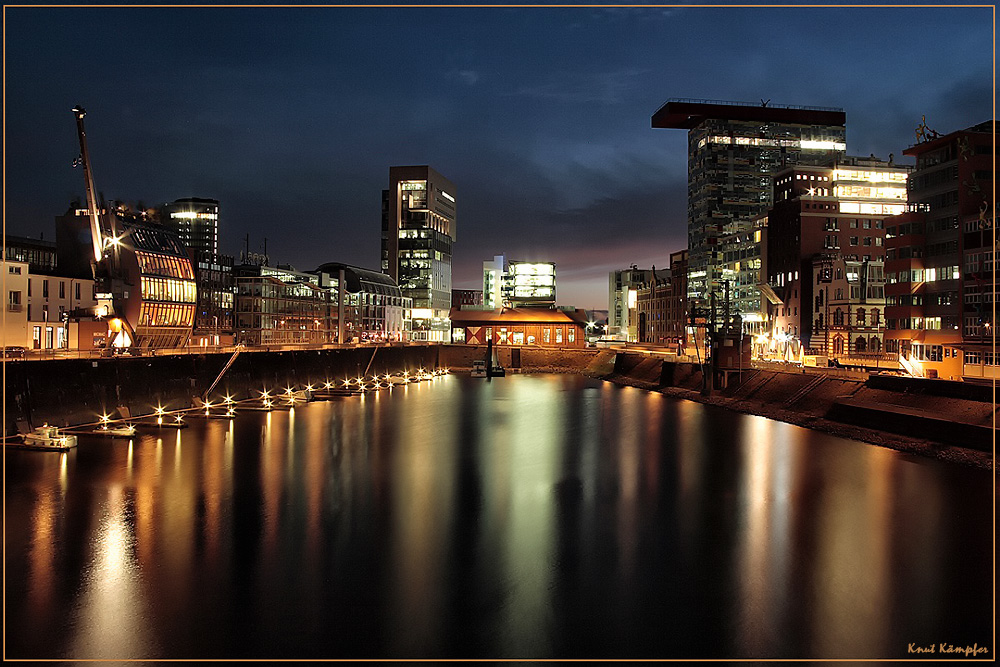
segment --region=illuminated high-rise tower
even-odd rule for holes
[[[196,198],[176,199],[173,203],[163,205],[161,209],[161,220],[164,225],[176,232],[184,245],[189,248],[214,254],[218,254],[218,227],[219,203],[216,199]]]
[[[722,258],[721,235],[742,229],[751,230],[754,216],[765,213],[771,204],[771,175],[779,169],[796,164],[820,164],[842,155],[846,148],[845,112],[838,108],[777,106],[764,101],[759,105],[733,102],[698,100],[669,100],[652,117],[652,128],[688,129],[688,300],[707,299],[709,292],[723,293],[720,282]]]
[[[448,340],[450,332],[452,246],[456,230],[456,192],[453,184],[430,167],[424,166],[391,166],[389,173],[390,187],[382,193],[382,270],[397,282],[404,296],[412,299],[412,339],[417,340]]]

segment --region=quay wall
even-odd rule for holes
[[[92,423],[102,414],[112,414],[120,406],[127,407],[132,415],[149,414],[159,404],[169,410],[190,407],[193,397],[203,396],[232,357],[231,352],[140,357],[120,357],[104,359],[68,359],[5,362],[4,367],[5,436],[46,422],[63,426]],[[256,397],[262,389],[282,389],[287,386],[298,387],[367,374],[384,374],[439,366],[440,346],[381,346],[314,350],[244,351],[237,356],[212,393],[213,398],[230,394],[237,399]]]
[[[993,388],[948,381],[872,375],[863,379],[842,376],[819,369],[776,370],[751,368],[729,375],[725,388],[716,388],[709,397],[702,395],[702,368],[697,364],[674,362],[655,355],[617,351],[612,371],[589,374],[606,380],[661,392],[675,397],[713,404],[899,449],[946,458],[940,451],[944,446],[991,452],[994,438],[994,421],[997,407],[993,402]],[[984,460],[975,456],[977,466]]]
[[[4,435],[8,435],[46,423],[63,426],[93,423],[103,414],[114,415],[119,406],[127,408],[132,415],[150,414],[158,404],[169,410],[191,407],[193,397],[202,397],[232,357],[232,353],[207,353],[97,359],[68,359],[13,361],[5,362],[4,404],[5,408]],[[420,368],[471,369],[473,360],[486,358],[486,346],[450,345],[354,346],[316,350],[245,350],[237,356],[212,393],[213,398],[228,394],[237,399],[256,397],[261,390],[302,386],[364,375],[393,373]],[[498,362],[512,372],[582,372],[602,350],[592,349],[565,349],[519,348],[519,360],[511,347],[495,347]]]

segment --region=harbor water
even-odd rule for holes
[[[975,657],[993,659],[993,476],[990,472],[903,454],[762,418],[571,375],[514,375],[489,381],[455,374],[369,394],[306,404],[289,411],[240,413],[232,420],[192,420],[185,430],[141,433],[130,440],[80,436],[79,447],[67,453],[5,451],[5,636],[7,659],[332,658],[941,658],[946,646],[987,648]]]

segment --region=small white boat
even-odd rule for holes
[[[136,430],[135,425],[129,424],[118,426],[110,426],[105,424],[105,425],[91,432],[92,434],[113,437],[128,438],[135,436]]]
[[[46,425],[36,428],[30,433],[24,435],[22,444],[18,447],[40,450],[49,450],[62,451],[70,449],[77,446],[77,435],[61,434],[58,427]]]

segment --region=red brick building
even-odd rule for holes
[[[863,264],[880,265],[885,259],[885,233],[883,219],[904,210],[906,206],[906,180],[910,168],[872,158],[848,158],[826,167],[797,166],[779,172],[774,179],[774,205],[768,216],[766,283],[775,297],[770,305],[771,333],[791,342],[794,348],[819,348],[818,343],[826,340],[826,295],[820,303],[812,258],[821,254]],[[820,340],[813,341],[820,315],[825,315]]]
[[[636,312],[637,320],[636,329],[638,342],[682,348],[687,341],[686,329],[688,321],[687,304],[687,266],[688,250],[683,250],[670,254],[670,272],[654,272],[655,279],[637,287]]]
[[[451,310],[452,342],[473,345],[481,345],[492,339],[494,345],[509,346],[572,347],[581,348],[586,346],[585,334],[588,323],[587,312],[581,309],[565,310],[554,308],[538,308],[523,307],[494,310],[464,310],[456,307]]]
[[[994,324],[991,320],[996,288],[993,276],[993,253],[996,183],[993,120],[942,136],[922,127],[924,140],[902,152],[916,158],[916,168],[909,181],[909,211],[886,220],[887,272],[887,351],[900,353],[906,367],[915,374],[950,379],[984,379],[1000,375],[1000,366],[992,348]]]

